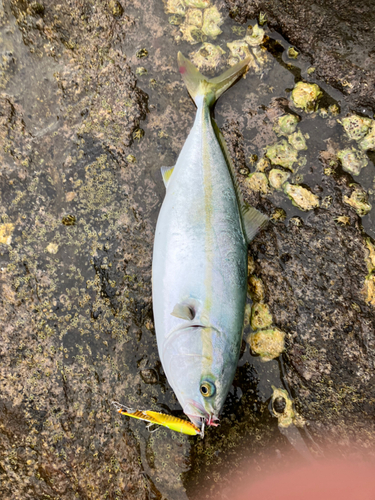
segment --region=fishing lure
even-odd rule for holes
[[[115,407],[118,413],[144,421],[149,422],[148,428],[154,425],[160,425],[181,433],[189,435],[199,435],[203,438],[204,432],[204,425],[201,429],[190,422],[170,415],[164,414],[149,410],[135,410],[125,406],[115,401],[111,402]]]

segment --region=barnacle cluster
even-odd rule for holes
[[[247,338],[247,340],[254,355],[259,355],[262,361],[269,361],[279,356],[284,351],[284,343],[285,333],[272,325],[273,319],[268,305],[264,302],[265,298],[265,289],[262,280],[254,275],[250,275],[248,282],[248,292],[253,301],[250,312],[250,325],[253,331]]]
[[[323,93],[317,84],[312,84],[300,81],[295,86],[292,92],[291,97],[293,102],[296,107],[301,109],[308,113],[311,113],[317,110],[318,100],[322,97]]]
[[[271,59],[265,48],[260,46],[264,39],[265,32],[257,23],[253,26],[248,26],[245,37],[226,44],[231,54],[230,55],[228,61],[228,65],[233,65],[248,56],[252,56],[249,63],[248,67],[252,69],[255,73],[261,73],[266,65],[270,63]]]
[[[165,13],[172,14],[169,18],[170,24],[180,26],[179,30],[181,34],[178,37],[192,44],[202,43],[207,41],[208,39],[215,40],[218,35],[222,33],[220,27],[223,23],[223,19],[218,9],[215,5],[211,5],[211,0],[167,0],[165,3]]]
[[[320,204],[318,196],[310,191],[308,187],[300,186],[300,176],[295,177],[294,182],[288,182],[292,172],[295,173],[295,166],[303,165],[307,159],[298,157],[300,151],[307,149],[306,141],[309,137],[308,134],[303,134],[298,127],[299,117],[296,115],[288,113],[278,117],[275,121],[273,128],[277,135],[285,137],[275,143],[270,145],[265,148],[265,158],[261,158],[257,164],[255,172],[249,175],[246,186],[253,191],[257,191],[263,194],[270,192],[272,188],[278,191],[283,191],[289,197],[293,204],[301,210],[306,211],[319,207]]]
[[[352,114],[338,121],[343,127],[349,139],[357,142],[360,149],[364,151],[371,150],[375,150],[375,121],[370,118],[366,117],[362,117],[356,114]]]

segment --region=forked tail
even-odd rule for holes
[[[179,52],[178,57],[179,70],[181,74],[189,93],[194,101],[195,103],[198,96],[205,96],[207,104],[211,107],[222,94],[243,74],[250,60],[250,55],[246,58],[230,68],[220,75],[214,78],[210,79],[201,74],[192,63]]]

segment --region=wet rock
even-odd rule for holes
[[[311,58],[312,63],[316,70],[316,75],[343,92],[348,103],[356,107],[369,106],[375,109],[375,99],[371,82],[375,81],[375,71],[373,65],[369,64],[369,54],[374,54],[375,44],[371,29],[375,22],[375,17],[372,0],[366,0],[361,3],[360,9],[349,0],[334,0],[333,4],[319,4],[319,6],[306,0],[296,0],[292,5],[286,0],[277,0],[270,2],[263,0],[256,0],[249,2],[242,0],[226,0],[227,5],[233,17],[242,22],[256,18],[261,13],[265,15],[269,26],[281,32],[287,40],[299,50]],[[343,39],[348,36],[355,40],[355,50],[349,50]]]
[[[283,352],[285,347],[284,343],[285,333],[277,328],[270,329],[260,330],[249,335],[248,339],[251,349],[253,353],[260,356],[262,361],[266,362],[271,360],[279,356]]]
[[[305,112],[310,113],[316,111],[318,105],[318,101],[322,96],[323,94],[317,84],[311,84],[300,81],[295,86],[291,94],[291,98],[296,107],[304,110]]]
[[[158,377],[156,372],[152,369],[145,369],[140,371],[140,373],[143,380],[146,384],[156,384],[158,381]]]
[[[293,204],[302,210],[306,211],[311,210],[319,206],[319,197],[307,189],[299,185],[290,184],[289,182],[284,185],[284,191],[291,200]]]

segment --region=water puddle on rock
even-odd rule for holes
[[[162,429],[150,434],[143,423],[116,416],[109,402],[114,399],[137,408],[167,411],[182,417],[181,409],[166,380],[158,358],[151,311],[151,263],[153,232],[165,190],[159,168],[174,165],[195,117],[195,108],[178,73],[176,58],[179,49],[212,77],[249,52],[253,58],[247,75],[221,97],[215,108],[215,119],[225,135],[246,200],[269,213],[276,231],[287,225],[294,231],[313,220],[314,209],[322,207],[338,231],[361,229],[374,239],[374,148],[374,130],[369,111],[364,109],[354,117],[340,93],[314,78],[314,67],[279,35],[254,20],[242,26],[229,18],[223,5],[204,0],[181,3],[177,0],[140,2],[135,0],[122,13],[118,2],[110,2],[114,17],[123,16],[123,27],[113,39],[112,49],[124,54],[145,96],[134,85],[129,95],[121,96],[121,79],[131,78],[115,51],[91,51],[91,41],[77,58],[37,56],[24,46],[11,14],[2,32],[4,43],[3,64],[20,64],[13,72],[4,69],[3,88],[14,100],[8,117],[17,116],[17,109],[22,109],[23,122],[15,127],[16,140],[26,148],[11,154],[20,162],[2,176],[2,271],[15,283],[24,324],[35,319],[40,336],[29,343],[27,326],[18,341],[24,360],[41,352],[50,352],[49,365],[41,355],[34,366],[21,360],[14,376],[29,379],[21,395],[9,388],[8,396],[14,403],[30,405],[41,422],[41,439],[58,458],[56,468],[63,471],[71,449],[79,449],[75,465],[104,496],[106,474],[112,474],[111,498],[121,498],[116,491],[133,491],[133,498],[180,500],[187,498],[230,498],[233,485],[262,472],[283,470],[298,457],[306,461],[322,453],[308,432],[302,404],[296,411],[290,386],[294,379],[285,374],[284,341],[289,350],[296,336],[291,333],[295,325],[283,313],[276,317],[272,306],[280,299],[271,297],[260,277],[260,261],[270,255],[269,244],[255,243],[250,250],[250,278],[243,346],[235,379],[225,404],[219,428],[209,428],[203,441]],[[295,366],[307,380],[316,380],[315,366],[329,378],[329,362],[320,353],[317,365]],[[99,56],[112,61],[116,69],[96,79],[95,66]],[[100,16],[94,2],[79,16]],[[280,256],[283,267],[291,260],[289,248]],[[117,29],[110,23],[101,30],[99,21],[96,34]],[[125,484],[121,474],[126,474],[140,489]],[[47,460],[35,441],[33,454]],[[75,44],[64,31],[64,46]],[[56,391],[56,401],[48,400],[48,391]],[[140,475],[128,464],[140,465]],[[144,112],[133,105],[141,101]],[[56,430],[65,419],[62,432]],[[309,329],[313,320],[305,319]],[[55,51],[53,44],[44,50]]]

